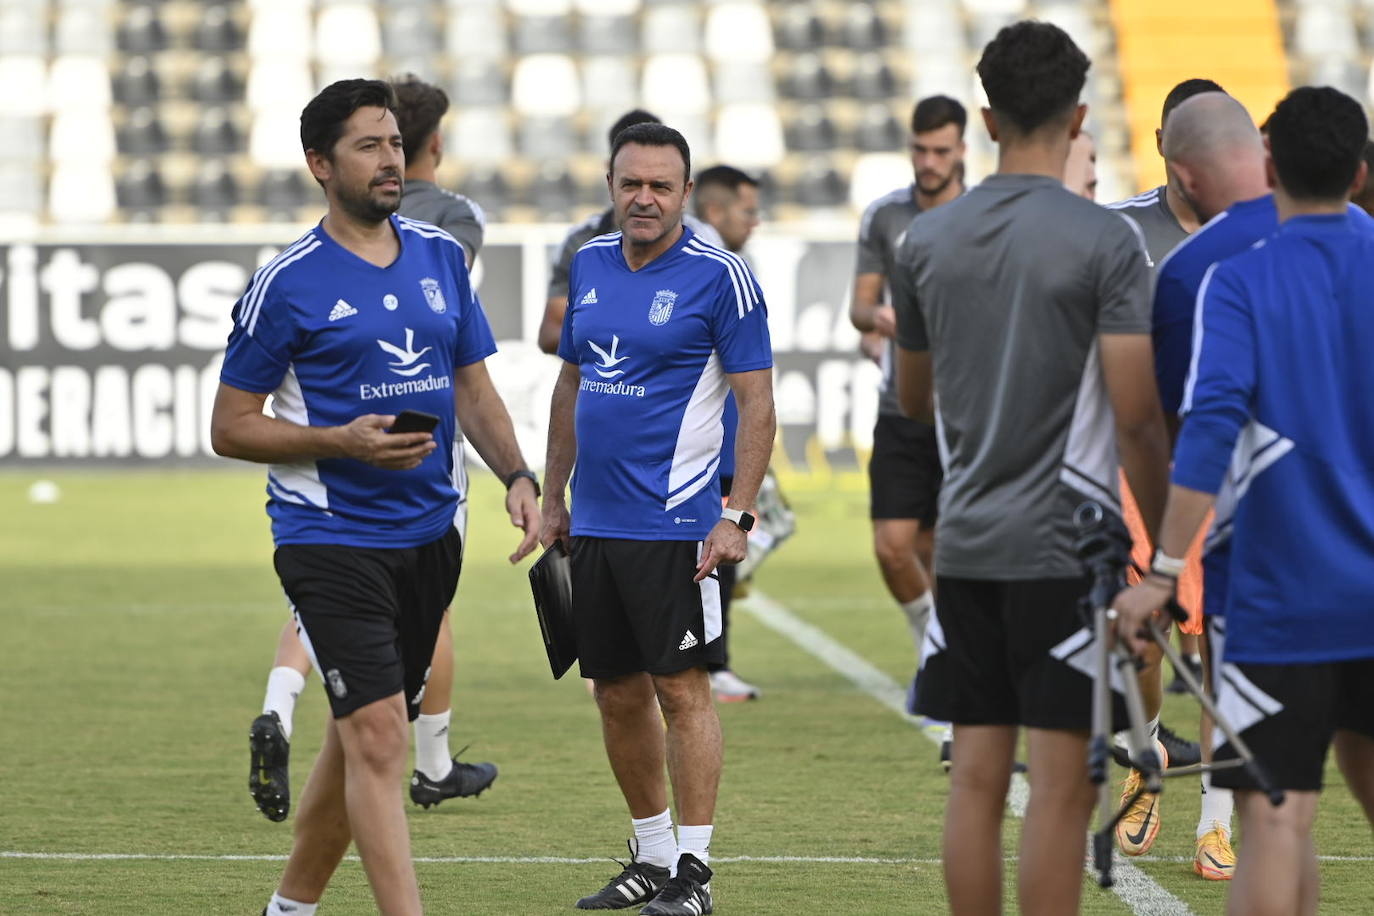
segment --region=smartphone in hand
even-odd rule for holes
[[[432,414],[407,409],[400,412],[396,417],[395,421],[388,431],[390,433],[405,433],[432,432],[436,427],[439,421],[439,417]]]

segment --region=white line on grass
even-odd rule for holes
[[[59,861],[226,861],[269,862],[286,861],[287,855],[218,854],[94,853],[0,851],[0,859]],[[940,864],[940,859],[915,859],[868,857],[788,856],[729,856],[713,857],[713,861],[725,863],[800,864],[856,864],[898,866]],[[414,862],[433,864],[535,864],[580,865],[605,863],[608,857],[580,858],[545,856],[455,856],[451,857],[414,857]],[[346,856],[346,861],[359,862],[358,856]]]
[[[921,729],[922,719],[908,715],[905,708],[905,691],[893,680],[862,657],[837,642],[822,630],[798,618],[778,602],[755,590],[736,605],[823,662],[934,741],[940,740]],[[1113,870],[1116,883],[1111,890],[1138,916],[1192,916],[1193,911],[1186,904],[1129,862],[1115,860]],[[1028,784],[1021,774],[1013,774],[1007,802],[1015,817],[1024,818],[1029,793]],[[1091,869],[1091,863],[1085,863],[1085,869]]]

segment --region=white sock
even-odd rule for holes
[[[420,714],[414,722],[415,754],[415,768],[433,780],[438,781],[447,777],[452,769],[452,758],[449,752],[448,736],[451,717],[451,709],[438,714]]]
[[[279,716],[284,734],[289,742],[293,729],[293,716],[297,700],[305,685],[305,678],[300,672],[290,666],[279,666],[272,669],[269,675],[263,709],[263,713],[276,712]]]
[[[1124,730],[1114,733],[1114,742],[1117,747],[1129,752],[1130,748],[1130,730]],[[1153,741],[1158,739],[1158,731],[1161,717],[1157,716],[1146,723],[1145,728],[1147,739]]]
[[[678,855],[689,852],[704,864],[709,865],[710,843],[714,825],[678,825]],[[676,860],[674,860],[673,875],[676,875]]]
[[[914,599],[899,605],[907,618],[918,659],[921,654],[928,620],[934,606],[933,594],[928,590]]]
[[[1195,837],[1199,839],[1206,833],[1219,827],[1229,838],[1233,806],[1233,790],[1211,786],[1211,773],[1203,773],[1201,779],[1201,813]]]
[[[673,867],[676,861],[677,845],[673,835],[673,826],[670,811],[666,808],[661,814],[645,818],[632,820],[636,843],[636,860],[662,867]]]
[[[285,898],[278,893],[274,893],[266,909],[266,916],[315,916],[319,903],[305,903]]]

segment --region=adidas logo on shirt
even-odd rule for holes
[[[585,305],[598,303],[597,293],[595,288],[591,288],[582,298],[579,304]]]
[[[698,640],[690,630],[687,630],[683,639],[679,646],[679,651],[684,651],[698,645]]]
[[[338,299],[331,311],[329,315],[329,321],[335,321],[358,314],[358,310],[342,299]]]

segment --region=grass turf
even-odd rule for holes
[[[285,608],[273,571],[260,473],[234,472],[54,473],[63,497],[55,504],[32,504],[25,497],[32,475],[0,475],[0,570],[4,655],[0,674],[0,851],[250,857],[286,854],[290,824],[270,824],[256,812],[246,791],[246,732],[258,705]],[[904,860],[900,864],[724,862],[713,886],[719,913],[940,913],[946,906],[938,859],[945,783],[932,746],[920,733],[818,661],[745,614],[737,614],[732,645],[736,669],[766,691],[761,701],[720,708],[728,747],[713,856],[867,857]],[[606,858],[589,864],[422,862],[417,867],[428,912],[463,914],[558,913],[613,874],[630,825],[602,752],[595,710],[576,677],[556,683],[548,677],[523,571],[504,562],[516,538],[501,514],[499,484],[480,476],[475,484],[466,567],[456,603],[455,748],[472,741],[468,759],[496,761],[502,776],[479,800],[452,800],[427,812],[410,807],[414,855],[431,858],[535,857]],[[789,479],[801,531],[759,574],[758,587],[904,684],[913,660],[904,625],[882,588],[870,555],[862,477]],[[0,858],[0,913],[258,913],[273,888],[282,863],[255,859],[68,860]],[[1193,877],[1190,864],[1197,805],[1195,784],[1185,779],[1166,792],[1162,836],[1142,869],[1199,913],[1221,912],[1225,888]],[[1319,853],[1368,857],[1371,833],[1332,768],[1318,828]],[[1374,895],[1370,862],[1325,862],[1323,913],[1364,913]],[[292,781],[298,792],[318,744],[327,704],[313,677],[297,712]],[[322,913],[370,913],[372,902],[360,865],[346,861],[330,886]],[[1114,895],[1085,887],[1084,913],[1130,912]],[[1183,733],[1196,732],[1193,710],[1171,697],[1164,718]],[[1007,908],[1014,909],[1014,861],[1007,861]],[[1009,818],[1005,847],[1014,860],[1017,825]]]

